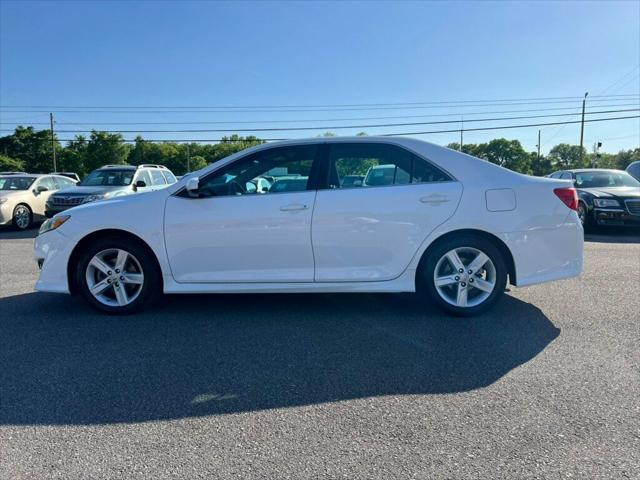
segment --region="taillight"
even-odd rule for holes
[[[562,188],[558,188],[554,189],[554,192],[559,199],[569,208],[573,210],[577,210],[578,206],[578,199],[577,190],[572,187],[566,187]]]

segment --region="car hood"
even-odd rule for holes
[[[602,187],[600,188],[578,188],[579,191],[587,192],[595,197],[600,198],[615,197],[636,198],[640,198],[640,188],[636,187]]]
[[[126,189],[128,186],[76,186],[58,190],[53,194],[59,196],[67,196],[88,195],[92,195],[101,194],[117,190]]]

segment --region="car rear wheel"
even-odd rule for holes
[[[160,272],[154,257],[143,245],[128,239],[114,238],[105,239],[95,242],[81,254],[76,272],[76,281],[80,291],[85,299],[94,307],[109,314],[127,314],[142,310],[157,301],[161,294],[162,289]]]
[[[20,230],[26,230],[32,225],[33,221],[33,216],[31,211],[28,206],[23,204],[19,204],[14,208],[12,220],[14,227]]]
[[[480,314],[488,310],[502,297],[506,285],[507,271],[505,262],[499,249],[488,239],[469,235],[450,238],[436,246],[429,254],[420,270],[420,278],[421,290],[442,309],[457,316],[472,316]]]

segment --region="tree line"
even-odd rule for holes
[[[0,171],[25,171],[31,173],[47,173],[53,170],[52,149],[55,144],[57,164],[57,170],[75,172],[82,176],[106,164],[161,164],[166,166],[178,176],[202,168],[233,153],[264,142],[259,137],[231,135],[214,144],[165,142],[161,143],[147,141],[138,135],[133,143],[126,143],[121,134],[93,130],[88,137],[79,135],[63,146],[55,136],[52,146],[50,129],[37,131],[32,127],[18,126],[12,134],[0,138]],[[586,168],[595,165],[600,168],[625,169],[631,162],[640,160],[640,148],[621,151],[615,154],[601,153],[590,153],[576,145],[560,144],[553,147],[548,154],[538,157],[537,152],[527,152],[518,140],[499,138],[486,143],[468,144],[450,143],[447,147],[472,155],[521,173],[542,176],[559,169]],[[335,136],[330,131],[323,136]]]

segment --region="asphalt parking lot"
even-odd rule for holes
[[[273,295],[168,297],[159,309],[137,316],[118,318],[99,315],[77,298],[33,292],[37,269],[31,253],[35,231],[24,233],[1,230],[0,235],[0,479],[151,478],[467,478],[640,478],[640,235],[605,232],[587,237],[584,274],[580,278],[512,291],[492,313],[469,321],[449,318],[421,304],[411,295]]]

